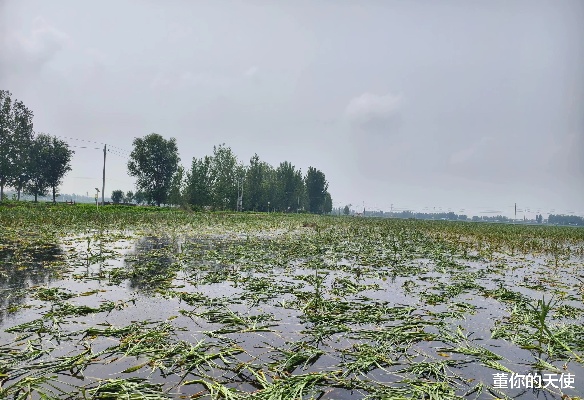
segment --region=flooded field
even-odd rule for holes
[[[0,208],[0,366],[0,397],[12,399],[117,399],[215,398],[234,399],[404,399],[582,398],[584,390],[584,229],[402,220],[387,220],[297,215],[205,214],[170,211],[159,212],[117,209],[100,213],[86,207]]]

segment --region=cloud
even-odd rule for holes
[[[220,74],[214,73],[194,73],[187,71],[180,76],[180,83],[189,85],[198,86],[227,87],[230,83],[230,79]]]
[[[72,44],[72,40],[68,35],[51,24],[42,17],[38,17],[34,20],[32,30],[24,35],[22,32],[8,32],[0,42],[0,61],[3,65],[4,71],[13,73],[24,73],[31,70],[39,70],[54,58],[58,52],[68,47]],[[6,71],[7,66],[12,67]]]
[[[519,182],[524,183],[533,182],[535,178],[545,171],[541,164],[541,158],[531,152],[527,144],[521,145],[512,145],[503,137],[492,135],[482,137],[467,147],[453,153],[449,157],[445,157],[444,164],[445,172],[452,176],[484,183],[497,184],[511,184]],[[453,141],[452,146],[457,146]]]
[[[378,95],[370,93],[365,93],[350,100],[345,109],[345,117],[353,128],[357,128],[362,131],[376,133],[391,133],[397,129],[401,122],[401,116],[400,112],[403,102],[401,95],[394,95],[390,93],[383,95]]]
[[[155,75],[150,84],[150,88],[154,90],[167,88],[171,85],[172,81],[166,74],[160,72]]]
[[[75,73],[82,78],[84,82],[95,82],[103,80],[111,67],[112,63],[107,54],[93,47],[83,49],[79,54],[78,59],[79,64],[75,66]]]
[[[401,96],[395,96],[390,93],[383,95],[377,95],[369,93],[365,93],[352,99],[346,107],[346,114],[350,119],[355,121],[364,120],[375,118],[386,118],[394,116],[399,110],[402,101]]]
[[[93,62],[102,65],[108,64],[109,63],[109,59],[106,53],[103,52],[95,48],[91,47],[87,48],[86,48],[84,52],[87,58],[88,58]]]
[[[482,137],[480,140],[474,143],[470,146],[452,154],[450,157],[449,163],[452,165],[456,165],[463,164],[469,161],[479,152],[494,141],[489,137]]]
[[[553,172],[556,176],[568,177],[572,177],[576,178],[576,182],[582,182],[584,175],[584,136],[578,133],[570,133],[566,135],[556,135],[552,143],[547,149],[547,151],[539,155],[545,163],[546,170]],[[582,189],[582,184],[579,185]]]
[[[194,73],[190,71],[183,71],[185,72],[175,74],[173,73],[158,72],[153,78],[150,83],[150,88],[155,90],[158,89],[179,89],[188,86],[202,86],[218,88],[225,88],[229,86],[232,80],[230,78],[220,74],[215,73],[201,72]]]
[[[246,78],[250,79],[254,78],[257,74],[259,70],[257,66],[252,66],[244,72],[243,76]]]
[[[190,27],[175,23],[171,23],[168,28],[168,40],[172,41],[176,41],[187,38],[193,35],[193,29]]]

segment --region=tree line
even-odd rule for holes
[[[469,217],[465,215],[452,212],[427,213],[408,211],[392,212],[376,211],[365,211],[364,216],[373,217],[409,219],[434,220],[464,221],[483,222],[512,222],[516,220],[502,215],[490,216],[475,216]],[[549,214],[546,224],[565,225],[584,226],[584,218],[579,216],[571,215],[559,215]],[[334,213],[349,215],[354,213],[348,205],[343,208],[334,209]],[[544,224],[544,218],[542,214],[535,215],[535,222],[539,224]]]
[[[558,215],[550,214],[548,218],[548,224],[571,225],[584,226],[584,218],[579,216],[569,215]]]
[[[133,149],[127,166],[129,174],[135,178],[138,191],[147,203],[153,204],[188,205],[197,209],[262,211],[328,213],[332,211],[332,199],[328,189],[328,183],[323,172],[313,167],[309,167],[305,174],[288,161],[281,162],[276,168],[254,155],[245,166],[235,155],[229,146],[222,144],[213,147],[213,154],[199,158],[193,157],[189,170],[179,165],[180,160],[175,138],[165,139],[159,134],[153,133],[142,138],[136,138],[133,143]],[[124,198],[123,194],[116,190],[116,199]]]
[[[71,170],[70,163],[73,154],[66,142],[60,140],[56,137],[41,133],[36,134],[33,128],[33,112],[25,106],[23,102],[12,98],[12,94],[6,90],[0,90],[0,200],[5,200],[4,189],[11,186],[17,193],[17,199],[23,193],[34,195],[36,203],[38,196],[46,196],[51,188],[54,203],[57,195],[57,190],[65,174]]]

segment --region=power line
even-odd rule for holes
[[[85,149],[96,150],[103,150],[103,148],[98,147],[82,146],[78,146],[67,143],[67,144],[69,147]],[[108,148],[107,150],[109,154],[110,153],[114,154],[117,156],[121,157],[125,159],[129,159],[129,155],[122,154],[121,152],[115,151]]]
[[[80,146],[78,146],[72,145],[68,143],[66,144],[70,147],[79,148],[88,149],[97,150],[101,150],[101,148],[94,147]]]
[[[107,153],[110,153],[124,159],[128,160],[131,155],[130,151],[117,146],[109,145],[107,143],[84,139],[59,135],[52,135],[67,140],[66,144],[70,147],[83,149],[98,150],[102,150],[100,147],[82,146],[78,146],[70,143],[69,140],[74,140],[86,143],[90,143],[94,144],[103,145],[103,162],[102,183],[102,197],[101,201],[103,206],[105,203],[105,189],[106,167],[106,159]],[[117,181],[116,178],[112,180]],[[98,192],[100,191],[96,189]],[[96,199],[97,202],[97,196]]]
[[[107,144],[105,143],[99,142],[83,139],[76,138],[72,137],[68,137],[59,135],[52,135],[54,136],[66,139],[68,139],[80,141],[97,144]]]
[[[89,143],[104,145],[108,145],[107,146],[115,149],[121,153],[125,153],[129,156],[131,153],[130,151],[117,146],[111,145],[107,143],[94,141],[90,140],[71,137],[64,136],[60,135],[52,135],[58,137],[65,139],[75,140],[84,142]],[[73,147],[77,146],[71,145],[69,146]],[[94,148],[96,149],[100,149],[101,151],[101,148]]]
[[[131,151],[115,146],[111,145],[107,145],[117,150],[118,151],[125,153],[127,153],[129,156],[131,153]]]
[[[129,160],[129,156],[122,154],[116,151],[112,150],[108,148],[107,150],[109,154],[110,153],[122,158]]]

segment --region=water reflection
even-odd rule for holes
[[[133,289],[144,290],[148,291],[164,287],[169,285],[175,277],[179,268],[176,262],[175,255],[181,251],[181,243],[169,237],[162,237],[148,236],[140,239],[136,242],[134,254],[126,258],[126,266],[129,271],[129,286]]]
[[[62,252],[59,246],[55,243],[35,243],[27,246],[20,243],[3,240],[0,249],[0,323],[2,323],[8,313],[15,311],[17,306],[21,305],[25,300],[27,296],[27,289],[32,286],[42,285],[46,285],[54,279],[57,272],[53,269],[49,268],[49,264],[62,258]]]

